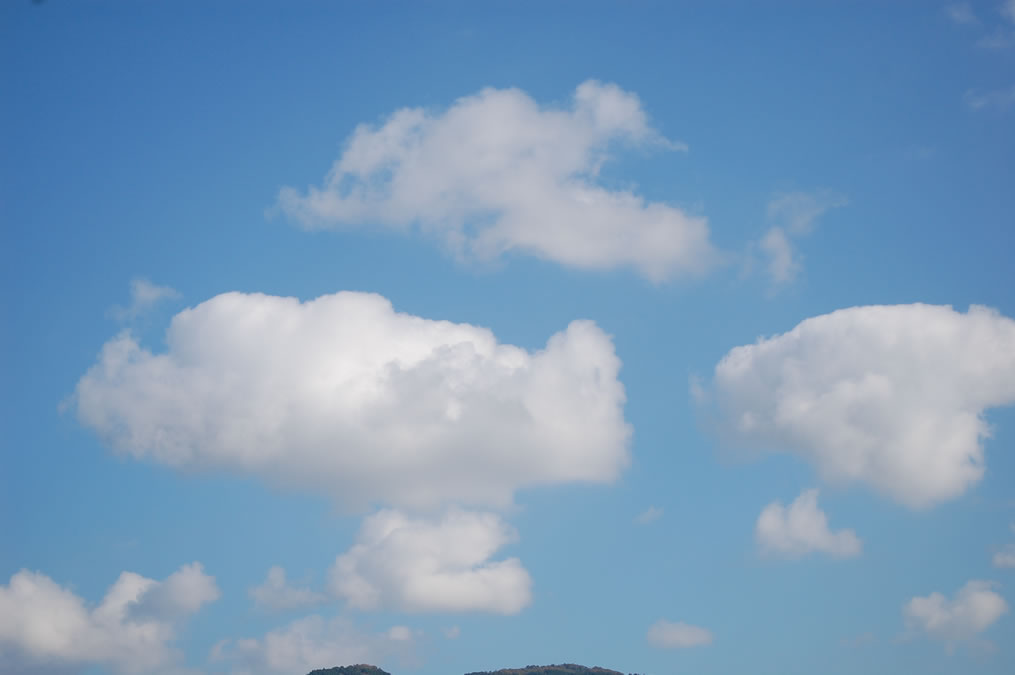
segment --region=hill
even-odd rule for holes
[[[366,664],[359,664],[347,666],[335,667],[324,669],[317,669],[312,671],[307,675],[390,675],[389,673],[375,666]]]
[[[509,669],[503,669],[495,671],[477,671],[465,675],[625,675],[618,671],[597,667],[590,667],[574,664],[560,664],[556,665],[539,666],[530,665],[523,668]],[[353,665],[313,670],[307,675],[391,675],[376,666],[364,664]]]
[[[625,675],[618,671],[596,667],[591,668],[575,664],[557,664],[559,665],[536,666],[532,665],[516,669],[503,669],[495,671],[483,671],[465,674],[469,675]]]

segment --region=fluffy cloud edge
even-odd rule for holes
[[[6,586],[0,586],[0,649],[6,667],[28,669],[53,666],[70,668],[105,667],[124,673],[168,672],[180,669],[181,655],[173,645],[179,623],[219,597],[220,593],[214,578],[205,574],[199,562],[183,566],[161,582],[124,571],[106,593],[101,603],[90,609],[84,600],[42,573],[23,570],[13,575]]]
[[[411,107],[396,111],[379,126],[359,125],[320,186],[302,192],[289,186],[280,191],[276,208],[306,228],[372,225],[399,230],[415,227],[441,240],[459,256],[486,259],[515,251],[573,267],[599,270],[629,265],[656,283],[677,276],[699,276],[717,263],[719,257],[709,240],[707,220],[660,202],[648,202],[631,191],[608,190],[597,181],[600,165],[609,159],[608,148],[619,145],[686,150],[684,145],[668,141],[652,128],[637,96],[614,85],[589,80],[576,87],[570,108],[543,107],[519,89],[487,89],[459,99],[439,113]]]
[[[332,495],[345,507],[358,511],[378,503],[411,508],[432,508],[451,503],[506,508],[519,487],[572,482],[610,483],[628,466],[631,428],[622,415],[626,398],[612,339],[590,321],[577,320],[549,338],[544,349],[531,351],[499,343],[489,329],[397,313],[387,299],[375,294],[343,292],[306,301],[260,294],[226,293],[178,313],[169,324],[166,353],[152,353],[126,331],[105,344],[96,364],[80,379],[71,402],[81,423],[97,432],[116,452],[190,471],[216,470],[256,476],[274,485]]]
[[[755,451],[788,452],[811,462],[824,480],[837,484],[864,483],[910,508],[922,509],[959,496],[980,480],[985,470],[983,443],[990,431],[984,419],[985,410],[1015,403],[1015,321],[992,309],[974,305],[964,314],[947,306],[911,305],[853,307],[806,319],[790,331],[730,350],[716,366],[710,391],[695,396],[703,410],[715,414],[716,429],[724,443]]]
[[[464,511],[455,507],[439,518],[410,516],[395,510],[381,510],[365,519],[354,546],[337,557],[329,572],[329,590],[352,608],[369,611],[385,609],[413,613],[450,613],[481,612],[508,615],[518,614],[532,602],[531,577],[517,558],[490,560],[497,550],[517,540],[517,532],[496,514]]]
[[[312,607],[327,602],[327,595],[305,587],[291,585],[287,580],[285,569],[279,566],[273,566],[268,570],[265,580],[259,585],[249,589],[248,593],[257,606],[263,609],[271,611],[282,611]]]
[[[423,633],[403,625],[395,625],[383,631],[371,631],[356,624],[346,617],[327,618],[317,613],[291,621],[283,626],[268,631],[263,636],[221,640],[212,648],[209,658],[210,662],[229,664],[234,675],[291,675],[295,673],[306,673],[316,669],[333,667],[337,664],[377,663],[384,664],[390,660],[405,665],[416,661],[416,650]]]
[[[853,529],[830,530],[826,515],[817,504],[819,490],[809,489],[801,493],[788,507],[775,500],[763,509],[756,522],[755,535],[760,550],[765,555],[796,559],[812,553],[823,553],[836,558],[847,558],[860,556],[863,546]]]
[[[926,596],[916,596],[903,605],[903,614],[908,630],[913,634],[922,634],[945,643],[946,649],[951,651],[958,645],[971,642],[981,633],[985,631],[1009,611],[1008,603],[995,589],[999,587],[995,581],[971,580],[955,592],[952,598],[948,598],[938,591]]]

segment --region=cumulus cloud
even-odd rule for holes
[[[256,294],[226,293],[176,315],[167,331],[167,353],[153,354],[126,331],[105,344],[97,363],[79,380],[73,400],[80,422],[96,431],[119,453],[162,463],[183,470],[224,470],[258,476],[274,484],[324,493],[353,508],[379,502],[400,506],[429,507],[451,502],[506,507],[520,486],[578,481],[610,482],[627,466],[630,429],[623,418],[624,388],[617,378],[620,364],[610,339],[591,321],[574,321],[537,352],[499,343],[488,329],[396,313],[385,298],[371,294],[344,292],[310,301]]]
[[[326,600],[325,595],[307,588],[292,586],[287,582],[285,570],[278,566],[273,566],[269,570],[265,581],[260,585],[251,589],[249,593],[259,607],[274,611],[281,611],[308,607],[320,604]]]
[[[786,333],[731,350],[715,368],[712,397],[726,440],[750,449],[792,452],[812,462],[826,480],[837,482],[861,481],[915,509],[957,497],[980,480],[985,470],[982,440],[991,434],[983,415],[988,408],[1015,403],[1015,322],[986,307],[972,306],[965,315],[947,306],[913,305],[855,307],[808,319]]]
[[[779,502],[772,502],[763,509],[757,521],[755,533],[759,545],[763,553],[795,558],[814,552],[823,552],[835,557],[850,557],[860,555],[862,548],[862,543],[853,530],[841,530],[833,532],[829,529],[826,515],[817,505],[818,489],[805,490],[788,508]]]
[[[395,626],[381,633],[370,633],[356,626],[346,618],[338,617],[328,620],[316,614],[296,620],[281,628],[269,632],[260,638],[245,638],[222,641],[213,648],[211,661],[232,663],[236,675],[266,675],[304,673],[321,668],[329,668],[338,664],[381,663],[393,658],[403,660],[411,658],[415,643],[415,633],[403,626]]]
[[[0,665],[11,670],[77,669],[94,666],[110,668],[123,673],[147,673],[172,669],[181,656],[171,645],[181,620],[220,597],[214,578],[205,574],[199,562],[184,566],[161,583],[130,572],[123,572],[97,607],[89,610],[84,600],[41,573],[23,570],[13,575],[6,586],[0,586]]]
[[[661,618],[649,628],[647,636],[648,642],[653,646],[666,649],[685,648],[708,645],[713,642],[713,635],[709,630],[682,622],[671,622]]]
[[[991,626],[1002,616],[1008,612],[1008,606],[1003,597],[993,590],[997,585],[988,581],[974,580],[967,583],[950,599],[937,592],[924,597],[914,597],[904,605],[903,612],[908,629],[913,632],[921,632],[931,637],[945,642],[949,649],[962,642],[968,641]]]
[[[759,244],[768,261],[767,270],[772,281],[777,286],[792,282],[798,275],[802,268],[801,258],[795,249],[793,240],[809,234],[820,216],[830,209],[845,206],[848,202],[844,196],[828,190],[820,190],[813,192],[805,192],[799,191],[779,194],[770,201],[767,208],[767,220],[774,224],[762,238]]]
[[[513,250],[574,267],[599,269],[630,265],[652,280],[704,272],[715,259],[706,220],[664,203],[647,201],[632,191],[605,188],[597,176],[611,149],[619,145],[674,149],[684,147],[665,140],[651,126],[637,96],[614,85],[588,81],[577,87],[569,108],[541,106],[520,89],[490,89],[462,98],[440,113],[412,107],[395,112],[381,126],[359,125],[320,187],[311,187],[304,193],[288,186],[280,192],[278,203],[283,213],[308,228],[372,225],[403,230],[413,227],[440,239],[460,256],[488,259]]]
[[[143,314],[163,300],[177,299],[181,297],[178,291],[170,287],[157,285],[144,278],[135,278],[130,283],[130,293],[131,301],[127,307],[115,306],[109,310],[109,315],[119,321],[127,321],[132,320]]]
[[[383,510],[366,518],[354,546],[336,559],[330,571],[330,590],[354,608],[367,610],[388,609],[410,612],[458,612],[475,611],[509,614],[518,613],[531,602],[531,579],[517,557],[493,562],[489,559],[501,548],[517,539],[516,532],[496,515],[451,509],[439,520],[410,517],[394,510]]]

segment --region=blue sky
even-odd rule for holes
[[[0,10],[2,73],[0,424],[0,671],[19,673],[291,673],[363,661],[422,675],[571,661],[640,673],[1007,673],[1015,669],[1015,272],[1015,123],[1015,5],[1010,2],[410,3],[48,2],[7,2]]]

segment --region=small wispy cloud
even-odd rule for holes
[[[661,619],[651,626],[647,634],[648,642],[655,647],[665,649],[678,649],[710,645],[714,640],[713,634],[707,629],[681,622],[672,622]]]
[[[653,506],[650,506],[647,510],[638,515],[634,520],[635,523],[641,525],[645,525],[655,521],[663,515],[664,509]]]
[[[981,22],[967,2],[953,4],[946,6],[944,10],[947,17],[954,23],[961,25],[976,25]]]
[[[992,562],[995,567],[1002,568],[1015,568],[1015,544],[1007,546],[1005,549],[994,554]]]
[[[158,285],[144,278],[136,278],[130,281],[130,303],[125,307],[118,305],[110,308],[107,315],[120,322],[133,320],[148,311],[161,301],[181,298],[180,293],[171,287]]]
[[[1002,16],[1006,18],[1009,22],[1015,23],[1015,0],[1005,0],[999,10]]]
[[[757,244],[767,259],[767,270],[774,287],[789,284],[797,278],[802,269],[802,258],[796,251],[793,241],[810,233],[821,216],[830,209],[845,206],[849,201],[842,195],[830,190],[820,190],[812,192],[796,191],[777,195],[769,202],[766,213],[768,221],[773,224]]]
[[[973,110],[982,110],[986,109],[1005,110],[1015,105],[1015,84],[1009,87],[986,92],[981,92],[974,90],[967,91],[964,97],[965,102],[968,107]]]
[[[1010,543],[1001,550],[994,554],[992,561],[994,567],[1001,568],[1015,568],[1015,543]],[[1015,533],[1015,522],[1010,525],[1011,532]]]
[[[1015,47],[1015,31],[1007,24],[1015,24],[1015,0],[1007,0],[998,7],[998,12],[1005,22],[997,26],[988,34],[981,37],[976,43],[978,47],[991,50],[1002,50]]]
[[[983,36],[976,42],[976,46],[984,49],[993,50],[1003,50],[1015,46],[1015,32],[1004,28],[999,28],[988,34]]]

